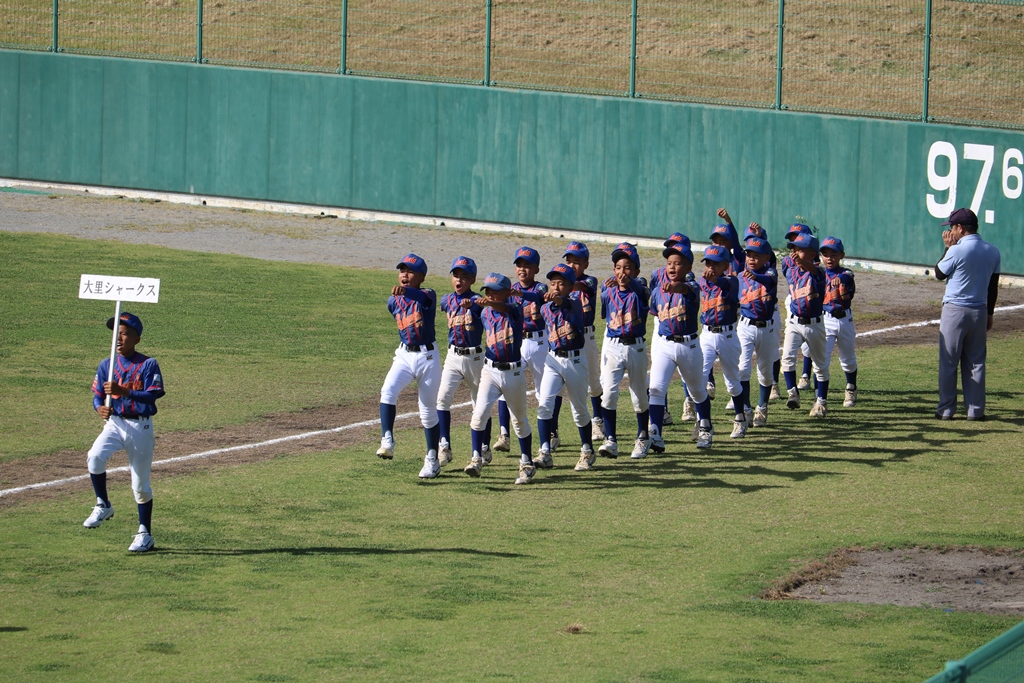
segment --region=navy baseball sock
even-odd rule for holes
[[[500,430],[501,434],[507,435],[511,434],[509,426],[510,422],[510,415],[507,403],[503,400],[498,400],[498,414]]]
[[[698,420],[702,422],[706,421],[710,424],[711,414],[711,400],[709,396],[703,402],[696,404],[696,411],[698,416]]]
[[[748,407],[750,407],[750,381],[749,380],[745,381],[741,381],[742,393],[741,391],[742,401],[741,401],[744,410]]]
[[[810,376],[812,369],[812,359],[806,356],[803,360],[803,370],[802,374],[805,376]]]
[[[847,381],[848,386],[853,389],[856,389],[857,385],[857,370],[853,370],[855,371],[845,373]]]
[[[829,381],[823,381],[817,383],[817,397],[822,400],[827,400],[828,391],[829,387]]]
[[[592,413],[595,418],[601,418],[602,414],[601,399],[601,395],[597,396],[592,396],[591,401]]]
[[[761,385],[760,387],[760,393],[759,406],[767,406],[769,402],[770,398],[771,390],[771,385],[765,386]]]
[[[617,434],[617,410],[610,410],[602,407],[603,418],[606,437],[612,440],[617,440],[616,432]]]
[[[482,445],[490,445],[492,437],[492,419],[488,418],[484,429],[482,432],[484,441]]]
[[[449,411],[438,410],[439,425],[440,431],[440,438],[451,443],[451,412]]]
[[[776,360],[773,364],[772,373],[773,371],[773,384],[778,384],[781,370],[781,360]]]
[[[482,454],[482,448],[485,442],[485,431],[471,430],[471,445],[474,457]]]
[[[521,462],[528,464],[532,464],[531,454],[532,452],[532,433],[524,437],[518,439],[521,451]]]
[[[636,413],[637,423],[637,438],[641,438],[649,434],[649,409],[640,413]]]
[[[538,431],[540,442],[540,448],[550,450],[551,430],[551,426],[552,420],[548,419],[542,419],[538,418]]]
[[[138,512],[140,525],[146,528],[147,533],[152,533],[151,528],[151,524],[153,504],[153,499],[145,503],[138,504]]]
[[[110,506],[107,489],[107,477],[106,472],[95,474],[90,473],[90,476],[96,497],[102,500],[105,506]]]
[[[796,388],[796,375],[795,371],[787,371],[783,373],[787,389],[792,389]]]
[[[428,451],[434,451],[436,456],[439,447],[440,425],[437,424],[429,428],[424,428],[424,430]]]
[[[649,417],[650,423],[649,430],[652,437],[661,435],[662,426],[663,426],[664,415],[667,409],[667,406],[651,404],[649,408]]]
[[[554,423],[553,431],[557,431],[557,426],[563,402],[563,397],[560,395],[556,395],[555,400],[552,419]]]
[[[396,405],[381,403],[380,406],[381,431],[383,436],[393,431],[397,410]]]
[[[592,447],[592,422],[588,421],[588,423],[582,427],[578,427],[578,431],[581,441],[581,445],[588,446],[588,445]]]

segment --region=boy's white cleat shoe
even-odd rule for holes
[[[845,393],[844,402],[843,406],[848,408],[856,406],[858,398],[858,390],[854,388],[847,387]]]
[[[768,407],[766,406],[757,406],[754,411],[753,415],[752,426],[755,427],[762,427],[766,426],[767,422]]]
[[[773,382],[769,398],[769,400],[781,400],[781,395],[779,389],[779,385]]]
[[[418,476],[422,479],[428,479],[436,477],[440,473],[441,468],[437,454],[431,450],[425,457],[423,466]]]
[[[730,438],[736,439],[745,437],[748,424],[744,413],[740,413],[734,418],[732,431]]]
[[[687,422],[696,420],[695,403],[691,398],[687,396],[684,401],[684,406],[681,418],[682,421]]]
[[[552,451],[541,448],[538,452],[538,456],[532,460],[532,463],[535,467],[543,469],[551,469],[553,466],[553,460],[551,452]]]
[[[497,442],[493,446],[493,450],[497,451],[506,452],[510,452],[510,440],[509,435],[505,434],[501,434]]]
[[[533,464],[520,463],[519,474],[514,483],[519,485],[532,483],[537,468]]]
[[[560,445],[560,438],[559,434],[557,430],[553,430],[551,434],[550,447],[551,452],[556,451]]]
[[[633,459],[642,459],[647,457],[650,449],[650,440],[639,437],[636,440],[630,457]]]
[[[605,437],[603,418],[595,417],[592,420],[592,441],[603,441]]]
[[[786,404],[787,408],[792,410],[799,409],[800,405],[800,400],[799,393],[797,388],[793,388],[788,390],[787,402]]]
[[[734,410],[735,408],[735,404],[734,399],[735,398],[731,397],[730,398],[726,405],[726,410]]]
[[[665,441],[661,435],[652,435],[650,441],[650,450],[655,453],[658,454],[664,453],[666,449]]]
[[[613,459],[618,457],[618,450],[617,441],[610,438],[606,438],[598,450],[598,453],[604,457],[613,458]]]
[[[131,552],[138,552],[138,553],[150,551],[154,548],[154,541],[153,537],[144,526],[140,525],[139,529],[128,549]]]
[[[827,405],[825,401],[820,398],[816,400],[809,413],[809,417],[824,418],[827,412]]]
[[[798,381],[797,386],[797,390],[806,390],[810,388],[810,379],[808,375],[801,375]]]
[[[471,477],[479,477],[484,464],[482,458],[474,455],[469,464],[464,468],[464,472]]]
[[[590,471],[596,460],[596,455],[592,447],[588,444],[584,444],[581,448],[580,460],[575,467],[575,471]]]
[[[484,445],[480,455],[482,462],[484,466],[491,464],[492,460],[492,453],[490,445]]]
[[[709,382],[706,385],[706,390],[709,398],[714,399],[716,394],[716,384]]]
[[[394,456],[394,442],[393,437],[389,434],[382,437],[380,447],[376,452],[376,455],[382,459],[392,459]]]
[[[713,441],[713,426],[704,427],[698,424],[697,428],[698,434],[696,441],[696,446],[703,449],[710,448]]]
[[[674,423],[674,419],[671,414],[671,413],[666,410],[664,414],[663,419],[662,426],[669,426]]]
[[[83,522],[83,526],[87,528],[96,528],[100,526],[103,521],[114,517],[114,508],[112,504],[105,506],[98,501],[88,518]]]
[[[441,439],[439,444],[438,457],[438,462],[440,467],[443,467],[452,461],[452,452],[450,444],[446,439]]]

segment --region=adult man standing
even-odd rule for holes
[[[936,279],[947,281],[940,323],[939,376],[939,400],[935,418],[951,420],[956,411],[957,389],[957,366],[961,369],[963,393],[968,420],[985,420],[985,371],[987,331],[992,328],[1000,270],[1000,254],[997,248],[979,238],[977,217],[971,209],[961,208],[954,211],[943,225],[950,228],[941,233],[946,249],[935,268]]]

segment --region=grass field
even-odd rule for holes
[[[836,409],[824,423],[775,408],[771,426],[738,443],[721,438],[710,452],[696,452],[682,427],[669,428],[669,454],[640,462],[602,461],[593,473],[575,473],[572,443],[556,454],[556,469],[538,474],[535,486],[514,488],[515,460],[501,457],[475,481],[455,470],[425,484],[415,479],[423,452],[419,430],[400,431],[397,458],[389,464],[372,457],[373,444],[173,477],[156,475],[154,530],[159,551],[136,557],[125,552],[136,525],[127,485],[111,486],[117,516],[95,531],[80,527],[92,504],[90,495],[66,496],[3,509],[0,560],[0,680],[79,680],[116,679],[266,681],[339,680],[846,681],[919,681],[1013,625],[1017,619],[928,609],[761,601],[755,595],[773,580],[840,546],[970,545],[1021,548],[1024,481],[1019,465],[1024,339],[1003,338],[990,343],[990,423],[933,422],[935,348],[928,346],[875,347],[861,352],[862,403],[854,410]],[[88,383],[107,342],[104,304],[74,299],[78,271],[141,272],[162,278],[162,302],[143,311],[148,347],[163,362],[169,388],[159,419],[159,429],[194,429],[294,406],[373,396],[389,362],[393,336],[379,294],[394,275],[257,261],[131,246],[48,237],[0,235],[4,253],[0,404],[5,457],[21,457],[91,441],[97,428],[88,408]],[[375,334],[370,344],[348,336],[355,320]],[[66,416],[67,426],[31,422],[38,413]]]

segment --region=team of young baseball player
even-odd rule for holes
[[[457,388],[466,383],[473,407],[470,425],[471,457],[463,472],[477,478],[492,458],[491,411],[498,402],[500,434],[492,449],[509,452],[514,432],[521,453],[517,484],[531,483],[537,470],[553,467],[552,452],[559,447],[558,423],[563,394],[567,396],[582,445],[575,471],[590,471],[598,456],[619,457],[617,411],[620,384],[626,375],[637,424],[631,459],[666,451],[663,428],[672,422],[666,399],[673,373],[680,374],[686,395],[682,419],[695,422],[692,437],[699,449],[713,446],[711,402],[715,395],[713,364],[718,359],[734,415],[731,438],[744,438],[748,428],[767,425],[769,399],[776,398],[779,370],[785,376],[787,408],[800,408],[800,388],[808,388],[812,371],[817,383],[811,417],[826,416],[830,358],[836,345],[847,381],[844,406],[853,407],[857,400],[857,371],[851,303],[855,292],[853,273],[842,267],[843,243],[831,236],[819,243],[808,226],[796,223],[785,236],[791,253],[778,262],[762,227],[751,222],[742,244],[726,210],[717,211],[724,223],[715,226],[696,274],[688,236],[676,232],[664,242],[665,264],[652,272],[649,283],[640,277],[640,260],[635,246],[623,242],[612,250],[613,275],[601,283],[586,272],[591,262],[588,246],[574,240],[546,275],[547,285],[537,281],[541,257],[534,248],[520,247],[513,258],[517,282],[496,272],[486,276],[479,294],[471,289],[478,279],[474,259],[459,255],[451,265],[452,292],[440,298],[424,284],[428,265],[414,253],[403,258],[387,306],[396,321],[400,342],[381,390],[380,417],[382,436],[377,456],[389,460],[395,455],[394,427],[398,394],[415,379],[427,450],[419,478],[434,479],[453,458],[451,407]],[[94,529],[115,514],[107,494],[106,462],[119,449],[127,452],[140,526],[128,550],[143,553],[154,548],[151,526],[153,500],[150,478],[154,444],[152,418],[165,391],[158,363],[136,350],[144,327],[137,316],[126,312],[106,324],[119,327],[113,381],[107,381],[110,359],[100,362],[93,385],[93,404],[105,423],[86,459],[97,502],[83,526]],[[526,368],[530,368],[537,400],[537,457],[527,410]],[[439,306],[448,319],[448,350],[443,365],[435,334],[435,315]],[[788,284],[785,335],[780,357],[779,272]],[[598,301],[607,327],[600,350],[594,333]],[[755,358],[759,388],[757,404],[751,401],[750,379]],[[805,359],[799,384],[795,373],[798,349]],[[656,317],[650,334],[651,362],[648,372],[648,315]]]
[[[785,379],[787,408],[800,408],[800,391],[812,370],[816,379],[816,398],[809,415],[826,416],[831,352],[836,345],[847,381],[843,406],[853,407],[857,400],[857,372],[851,304],[855,291],[853,273],[840,265],[845,252],[840,239],[828,236],[820,243],[807,225],[794,224],[785,236],[790,253],[778,262],[762,227],[751,222],[742,243],[725,209],[717,211],[725,222],[714,227],[696,274],[688,236],[676,232],[664,242],[665,265],[652,272],[649,283],[640,277],[640,260],[635,246],[623,242],[612,250],[613,275],[601,283],[588,274],[590,251],[580,242],[569,243],[560,262],[546,272],[547,286],[535,279],[540,272],[540,253],[529,247],[518,248],[513,259],[517,283],[498,273],[487,274],[479,294],[472,292],[478,271],[473,259],[459,255],[450,267],[453,291],[440,299],[449,327],[448,352],[442,368],[434,333],[437,294],[422,287],[428,267],[421,257],[409,253],[397,266],[399,281],[386,305],[397,321],[400,343],[381,392],[381,459],[393,458],[397,394],[415,379],[418,385],[420,414],[428,449],[419,478],[434,479],[453,458],[450,409],[456,389],[465,381],[472,400],[471,457],[463,472],[476,478],[491,461],[491,411],[498,402],[500,435],[492,450],[510,451],[513,431],[519,442],[520,464],[516,484],[530,484],[537,470],[553,467],[552,453],[559,446],[558,423],[563,394],[567,396],[582,445],[576,471],[591,470],[598,456],[619,457],[617,411],[620,386],[626,376],[638,427],[630,457],[637,460],[666,450],[662,429],[671,421],[666,400],[673,373],[680,374],[686,395],[682,420],[695,422],[692,437],[698,448],[711,448],[714,436],[710,406],[715,394],[713,366],[718,359],[734,415],[730,438],[743,438],[749,428],[767,425],[769,400],[776,396],[780,369]],[[527,413],[526,369],[530,368],[537,400],[537,454]],[[777,296],[780,271],[788,285],[785,334],[780,355],[782,325]],[[594,324],[599,300],[606,330],[599,351]],[[798,385],[795,362],[801,349],[805,359],[804,377]],[[752,402],[750,379],[756,361],[759,392]],[[647,353],[648,315],[656,317],[650,335],[650,371]]]

